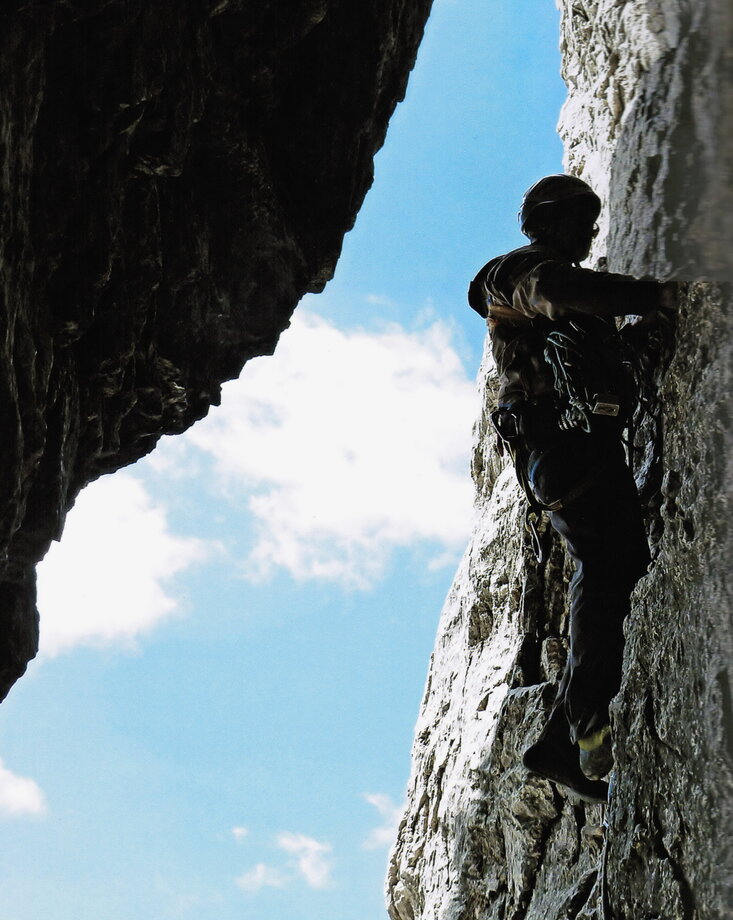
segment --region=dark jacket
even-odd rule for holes
[[[660,286],[656,281],[639,281],[627,276],[579,268],[546,244],[533,243],[489,261],[478,273],[469,287],[468,298],[470,306],[488,320],[494,357],[500,377],[499,406],[510,406],[526,400],[539,400],[554,393],[552,371],[544,358],[545,336],[556,320],[570,317],[591,335],[599,328],[615,328],[613,317],[627,315],[642,315],[659,306]]]

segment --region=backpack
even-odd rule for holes
[[[622,340],[612,322],[593,316],[576,317],[553,320],[540,317],[545,344],[543,357],[553,372],[559,427],[564,430],[576,428],[590,433],[593,416],[615,417],[623,428],[630,420],[637,402],[637,387],[632,354]]]

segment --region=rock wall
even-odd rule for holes
[[[636,476],[644,504],[655,561],[635,592],[629,620],[623,686],[613,705],[617,762],[611,806],[586,806],[521,768],[521,751],[537,737],[564,663],[567,627],[563,583],[569,573],[564,553],[555,540],[546,566],[537,565],[522,534],[523,501],[505,460],[497,456],[488,419],[496,380],[488,352],[478,375],[485,406],[475,430],[476,528],[443,610],[415,736],[408,804],[391,858],[387,888],[389,914],[395,920],[715,920],[733,916],[733,732],[731,591],[726,579],[731,559],[730,504],[731,265],[732,13],[729,5],[675,0],[562,0],[562,49],[568,98],[560,120],[568,170],[588,180],[607,200],[593,257],[613,270],[681,280],[676,342],[652,334],[645,350],[650,375],[646,409],[640,414],[634,452]]]
[[[304,0],[294,5],[275,0],[197,0],[183,4],[165,0],[5,0],[0,13],[0,425],[0,700],[38,648],[33,568],[62,528],[66,511],[83,485],[148,453],[162,434],[181,432],[218,402],[221,382],[238,375],[246,359],[271,352],[302,294],[320,290],[332,273],[341,245],[372,180],[372,158],[384,140],[388,119],[404,91],[432,0]]]

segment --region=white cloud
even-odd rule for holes
[[[374,306],[395,307],[396,305],[394,301],[382,295],[374,293],[370,293],[366,295],[365,299],[369,304]]]
[[[54,544],[38,569],[38,603],[41,619],[41,651],[48,655],[55,655],[80,644],[104,644],[121,641],[129,643],[175,613],[178,603],[164,588],[166,581],[206,555],[206,547],[202,541],[174,536],[169,530],[164,507],[154,503],[141,482],[128,473],[117,473],[94,482],[81,493],[68,516],[62,542]]]
[[[330,844],[320,842],[305,835],[288,832],[282,832],[276,836],[276,845],[292,858],[284,867],[276,868],[261,862],[257,864],[236,879],[236,884],[245,891],[255,893],[266,887],[282,888],[293,884],[298,881],[305,882],[310,888],[322,890],[331,887],[332,882],[331,877],[332,868],[331,859],[332,848]],[[236,839],[246,836],[248,832],[245,828],[233,828],[233,833]],[[245,831],[240,836],[237,831]]]
[[[45,799],[42,791],[34,780],[16,775],[6,768],[0,760],[0,815],[13,816],[34,815],[38,816],[44,813],[46,809]]]
[[[329,856],[332,850],[331,846],[304,835],[287,832],[282,832],[277,839],[278,846],[286,852],[295,857],[295,867],[309,887],[316,889],[325,889],[331,885],[331,874],[332,868]]]
[[[249,835],[249,831],[246,827],[240,826],[236,826],[232,828],[232,835],[238,842],[244,839]]]
[[[254,893],[266,887],[280,888],[285,887],[288,883],[287,877],[277,870],[270,867],[263,863],[259,863],[236,879],[236,884],[246,892]]]
[[[256,521],[256,542],[247,560],[245,574],[255,581],[268,577],[280,566],[297,579],[325,578],[365,587],[382,573],[393,549],[424,544],[441,560],[456,559],[468,536],[472,494],[468,473],[468,454],[476,401],[475,391],[452,344],[449,327],[439,321],[415,334],[393,324],[383,332],[341,331],[316,315],[300,312],[282,338],[274,356],[248,362],[241,379],[225,386],[223,404],[183,437],[211,456],[228,499],[245,498]]]
[[[367,837],[363,845],[365,849],[375,849],[388,848],[395,842],[400,822],[404,812],[405,804],[395,804],[391,797],[382,793],[364,794],[364,799],[370,804],[376,808],[383,820],[383,824],[372,830]]]

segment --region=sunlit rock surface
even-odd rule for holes
[[[0,295],[2,299],[0,350],[0,699],[23,670],[38,644],[33,567],[62,527],[65,513],[83,484],[149,453],[162,434],[181,432],[218,401],[221,382],[237,376],[247,358],[271,352],[301,295],[323,288],[372,179],[372,157],[383,141],[389,117],[405,89],[432,0],[306,0],[294,5],[272,0],[202,0],[183,4],[165,0],[8,0],[0,11]]]
[[[474,477],[477,489],[475,532],[443,610],[416,732],[407,810],[392,855],[386,889],[392,920],[720,920],[733,916],[733,709],[731,689],[730,507],[731,277],[731,34],[733,15],[728,5],[648,0],[563,0],[561,44],[569,96],[561,118],[567,168],[590,182],[609,203],[592,259],[606,257],[610,270],[684,280],[674,347],[660,334],[645,347],[650,385],[636,436],[635,467],[655,556],[649,575],[637,587],[630,619],[623,686],[615,702],[617,770],[605,837],[598,831],[605,808],[585,805],[521,769],[520,754],[539,732],[563,665],[566,622],[562,576],[569,572],[557,541],[546,566],[537,565],[522,533],[523,501],[505,460],[498,457],[488,419],[495,382],[488,358],[479,373],[485,408],[475,430]]]

